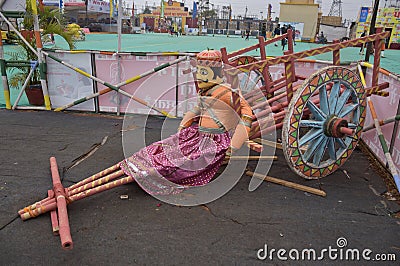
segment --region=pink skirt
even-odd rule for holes
[[[160,195],[175,194],[190,186],[199,186],[204,185],[210,182],[218,170],[222,163],[226,152],[230,144],[230,137],[228,132],[218,134],[199,131],[198,125],[192,125],[171,136],[168,138],[154,143],[142,149],[120,163],[121,168],[127,175],[132,176],[143,189],[150,194],[155,195]]]

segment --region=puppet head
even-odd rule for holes
[[[200,90],[204,91],[218,84],[224,83],[223,82],[222,59],[222,55],[220,51],[216,50],[205,50],[197,54],[197,66],[196,79]]]

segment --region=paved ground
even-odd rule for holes
[[[72,236],[74,243],[73,251],[65,251],[61,249],[59,237],[53,236],[48,213],[23,223],[16,215],[19,209],[45,197],[50,185],[49,156],[56,156],[65,187],[124,159],[121,141],[122,120],[118,118],[71,113],[12,111],[0,110],[0,166],[0,265],[9,265],[213,265],[312,264],[316,265],[329,264],[346,265],[345,255],[340,260],[340,252],[369,249],[373,252],[367,255],[372,258],[377,254],[396,254],[397,262],[385,262],[381,265],[397,265],[400,258],[400,221],[389,214],[399,211],[399,205],[380,196],[386,189],[382,180],[373,169],[365,155],[358,148],[342,168],[347,171],[349,178],[340,170],[320,182],[328,196],[324,198],[270,183],[263,183],[254,193],[247,190],[249,178],[244,176],[232,190],[220,199],[206,205],[194,207],[180,207],[168,205],[146,194],[135,184],[128,184],[73,203],[68,208]],[[257,257],[257,252],[266,246],[271,250],[283,249],[287,252],[280,255],[288,257],[306,249],[314,249],[319,257],[324,249],[323,260],[312,263],[308,260],[280,262],[275,251],[272,262],[268,258],[261,262]],[[309,186],[318,188],[318,181],[306,181],[298,177],[290,171],[280,151],[278,151],[279,160],[273,163],[270,175]],[[149,139],[153,141],[159,137],[158,129],[163,121],[153,116],[146,125]],[[99,148],[93,154],[72,168],[75,162],[95,147]],[[133,116],[137,121],[137,127],[133,132],[142,130],[141,116]],[[347,246],[343,247],[336,241],[341,237],[347,239]],[[129,195],[129,200],[121,200],[119,195]],[[331,256],[338,255],[337,260],[329,259],[329,251]],[[259,256],[264,256],[264,251],[260,251]],[[361,259],[361,265],[367,264]],[[105,139],[104,145],[99,144]]]

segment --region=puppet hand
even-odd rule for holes
[[[177,130],[179,133],[182,129],[187,128],[185,126],[181,125],[180,124]]]
[[[238,149],[232,146],[231,146],[227,149],[226,154],[227,157],[233,156],[231,155],[238,150]]]
[[[228,163],[230,159],[230,158],[235,151],[237,151],[237,149],[235,147],[231,146],[227,149],[223,162],[223,165],[229,164]]]

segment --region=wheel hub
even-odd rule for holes
[[[349,128],[348,129],[348,124],[347,120],[338,117],[333,115],[333,116],[329,117],[324,124],[324,133],[329,137],[341,138],[345,136],[346,135],[353,135],[355,131]]]

